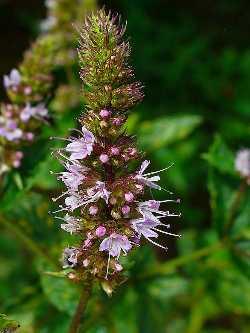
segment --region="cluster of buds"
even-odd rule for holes
[[[33,141],[36,133],[45,122],[48,122],[48,111],[45,105],[45,101],[47,101],[52,87],[52,77],[51,73],[54,66],[53,59],[58,50],[59,45],[54,37],[47,35],[38,39],[32,46],[30,50],[25,53],[23,61],[18,69],[12,69],[9,75],[4,75],[3,82],[9,101],[0,105],[0,144],[1,148],[0,175],[13,168],[17,168],[21,165],[21,161],[23,156],[22,149],[24,145]]]
[[[120,18],[102,10],[86,18],[81,34],[79,53],[82,68],[81,77],[84,83],[87,107],[85,113],[80,120],[82,130],[75,130],[77,134],[66,139],[58,138],[66,141],[66,146],[57,150],[52,153],[64,166],[65,170],[56,175],[65,185],[67,189],[58,197],[52,200],[60,202],[59,207],[54,213],[60,212],[65,215],[55,217],[61,221],[61,228],[67,232],[80,236],[80,245],[64,248],[63,259],[63,268],[71,268],[75,273],[70,272],[69,277],[79,280],[83,280],[91,276],[103,281],[108,279],[109,283],[117,283],[120,278],[120,272],[123,268],[119,258],[140,245],[140,241],[144,238],[156,246],[166,249],[157,239],[160,234],[179,236],[168,231],[171,225],[164,223],[164,219],[179,215],[161,209],[160,205],[169,201],[179,202],[179,200],[146,200],[145,196],[153,189],[165,191],[158,183],[160,179],[159,173],[170,167],[154,172],[148,172],[149,160],[143,160],[142,154],[136,147],[136,143],[134,138],[126,134],[124,126],[130,108],[142,100],[143,96],[142,87],[139,82],[133,83],[133,70],[127,65],[130,52],[129,42],[123,41],[124,29],[120,24]]]
[[[47,8],[47,15],[46,19],[41,22],[41,30],[46,33],[53,34],[57,39],[57,43],[60,43],[60,50],[54,59],[54,62],[61,65],[66,66],[74,64],[76,56],[75,51],[75,40],[73,32],[73,25],[77,25],[81,21],[82,21],[86,14],[88,12],[95,9],[97,0],[46,0],[45,4]]]
[[[247,184],[250,185],[250,149],[242,149],[237,153],[235,161],[235,168],[239,173],[242,178],[246,180]]]
[[[9,75],[5,75],[3,79],[4,86],[9,99],[8,103],[2,103],[0,107],[0,175],[12,169],[20,167],[23,154],[22,149],[24,145],[29,143],[34,140],[35,135],[43,123],[49,121],[48,112],[46,105],[51,95],[51,90],[53,81],[52,72],[57,65],[67,65],[75,58],[73,50],[74,39],[72,36],[72,22],[76,22],[85,15],[88,10],[95,8],[95,0],[84,1],[82,0],[77,1],[65,0],[47,0],[48,14],[48,20],[52,21],[51,16],[56,23],[49,26],[46,33],[39,37],[29,50],[25,53],[23,61],[18,69],[13,69]]]
[[[10,103],[3,103],[0,107],[0,140],[1,148],[0,175],[13,167],[16,168],[20,167],[23,154],[20,148],[26,143],[31,143],[34,139],[34,134],[40,126],[41,122],[46,122],[48,119],[48,110],[38,97],[37,92],[34,92],[32,86],[24,82],[20,73],[17,69],[13,69],[9,75],[5,75],[3,80],[4,86],[11,100],[16,102]]]

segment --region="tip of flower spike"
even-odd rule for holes
[[[179,197],[176,201],[176,203],[181,203],[181,199]]]

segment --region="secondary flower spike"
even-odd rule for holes
[[[159,239],[159,234],[174,236],[179,236],[169,231],[170,227],[166,222],[170,217],[179,215],[164,210],[159,207],[171,201],[178,203],[180,200],[167,200],[161,201],[151,200],[151,190],[165,190],[160,184],[160,173],[166,170],[169,166],[161,170],[152,172],[148,171],[150,161],[142,159],[142,153],[137,149],[135,139],[126,133],[123,126],[127,119],[129,110],[143,99],[143,91],[142,86],[139,82],[135,82],[133,70],[128,63],[130,52],[130,44],[123,38],[125,27],[120,25],[120,17],[101,10],[87,17],[80,33],[80,43],[78,51],[80,60],[81,70],[80,74],[85,88],[86,109],[84,114],[79,120],[82,129],[73,131],[77,134],[65,139],[65,146],[52,153],[66,169],[56,177],[64,183],[66,190],[57,198],[52,199],[60,202],[59,209],[54,212],[64,214],[56,217],[62,221],[61,228],[71,234],[76,234],[81,240],[72,247],[66,248],[63,253],[63,267],[74,269],[77,281],[86,279],[91,275],[101,281],[106,279],[112,288],[121,281],[121,272],[123,268],[119,261],[120,257],[126,255],[136,247],[140,246],[140,242],[143,238],[162,249],[168,249]]]

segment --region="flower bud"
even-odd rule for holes
[[[88,259],[84,259],[82,263],[84,265],[82,266],[86,268],[89,264],[89,260]]]
[[[127,194],[126,192],[124,196],[126,201],[129,202],[133,202],[134,198],[134,196],[132,192],[127,192]]]
[[[102,109],[99,114],[102,118],[108,118],[110,115],[111,114],[110,111],[109,111],[106,109]]]
[[[106,228],[104,226],[100,226],[96,229],[95,233],[97,237],[103,237],[106,233]]]
[[[92,215],[96,215],[98,211],[98,207],[94,205],[93,205],[89,207],[89,214]]]
[[[123,214],[126,215],[130,212],[130,207],[127,205],[123,206],[121,209]]]
[[[111,150],[111,154],[114,155],[119,155],[120,151],[121,150],[117,147],[112,147]]]
[[[109,156],[106,154],[101,154],[99,157],[100,161],[103,163],[107,163],[109,160]]]

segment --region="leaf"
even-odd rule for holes
[[[1,333],[10,333],[14,332],[20,327],[19,323],[13,320],[8,318],[5,314],[0,314],[0,327]]]
[[[230,178],[226,178],[217,173],[213,168],[210,168],[208,178],[208,187],[210,194],[210,203],[212,211],[213,223],[220,236],[223,232],[224,228],[227,224],[229,216],[230,209],[234,201],[235,197],[235,193],[237,190],[237,184],[232,184],[232,180]]]
[[[234,162],[234,155],[226,145],[223,141],[221,137],[217,135],[214,140],[214,141],[209,150],[208,153],[204,154],[203,156],[209,163],[211,165],[219,170],[220,172],[235,175]]]
[[[218,289],[216,292],[225,310],[233,312],[239,314],[243,314],[250,315],[250,288],[249,279],[232,267],[231,269],[228,269],[222,272],[221,273],[218,281],[220,282]]]
[[[155,120],[151,121],[146,121],[142,123],[138,133],[139,138],[139,142],[142,148],[147,146],[147,151],[152,151],[171,144],[183,139],[190,135],[194,129],[200,125],[202,121],[201,117],[197,115],[183,115],[179,116],[171,116],[159,118]]]
[[[44,292],[49,300],[59,311],[64,312],[71,315],[73,314],[77,305],[79,298],[79,292],[77,286],[72,284],[68,279],[58,278],[50,275],[42,274],[41,277],[41,282]]]

